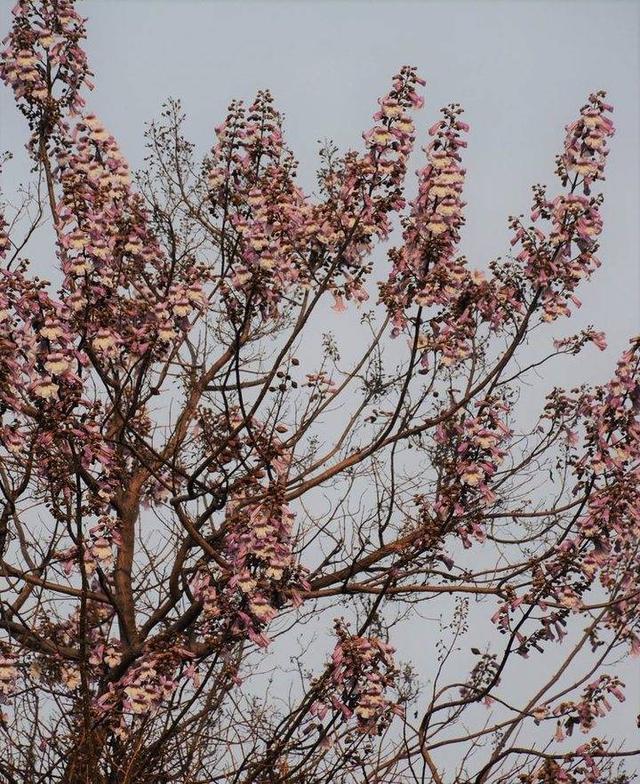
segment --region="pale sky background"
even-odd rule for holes
[[[615,108],[616,135],[611,141],[603,212],[605,227],[599,255],[604,265],[578,293],[584,304],[576,318],[558,324],[558,333],[570,335],[589,323],[607,332],[610,348],[605,354],[591,349],[575,361],[552,367],[544,375],[544,387],[606,381],[629,337],[640,331],[640,269],[638,264],[640,199],[640,3],[615,0],[604,2],[497,2],[266,2],[87,0],[79,8],[89,18],[87,51],[97,87],[87,102],[117,139],[134,168],[142,165],[144,123],[159,115],[163,99],[179,97],[188,116],[187,133],[202,153],[213,145],[213,127],[221,122],[231,98],[252,99],[257,89],[268,87],[286,116],[285,137],[300,161],[300,180],[307,191],[313,189],[319,139],[333,139],[341,149],[360,146],[362,131],[370,126],[377,98],[388,90],[392,75],[404,64],[414,64],[427,82],[426,108],[417,114],[420,147],[441,106],[454,100],[464,105],[471,131],[464,159],[468,174],[465,189],[467,223],[461,248],[478,267],[508,251],[507,215],[529,211],[531,184],[548,183],[550,196],[559,190],[553,159],[562,146],[565,124],[573,120],[591,90],[606,89]],[[13,107],[12,96],[4,88],[0,92],[0,148],[18,151],[26,139],[25,122]],[[18,155],[5,171],[5,188],[8,194],[29,171],[25,156]],[[414,634],[405,640],[407,656],[424,654],[424,640]],[[43,244],[43,257],[34,260],[40,272],[54,264],[51,247]],[[0,0],[0,28],[6,32],[12,2]],[[543,390],[530,391],[536,405]]]

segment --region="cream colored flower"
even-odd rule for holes
[[[71,367],[69,359],[62,354],[58,353],[52,353],[48,358],[44,366],[48,372],[57,375],[64,373]]]
[[[39,331],[41,336],[50,340],[54,340],[60,337],[64,334],[62,328],[50,319],[47,319],[43,327]]]
[[[44,399],[48,399],[56,396],[59,390],[59,386],[49,379],[43,379],[35,384],[34,391],[37,396]]]
[[[117,342],[115,336],[109,330],[100,330],[92,342],[95,349],[99,351],[109,351],[115,347]]]
[[[75,689],[80,685],[81,681],[81,677],[79,672],[77,669],[70,667],[63,667],[61,672],[62,678],[63,683],[70,689]]]
[[[184,298],[177,301],[173,306],[173,311],[177,317],[184,317],[189,315],[192,311],[192,304],[188,299]]]

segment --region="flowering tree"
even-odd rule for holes
[[[459,255],[467,126],[458,105],[447,106],[430,130],[415,196],[405,195],[405,175],[424,83],[410,66],[401,69],[380,104],[360,152],[324,147],[313,199],[296,184],[296,165],[270,94],[262,91],[248,108],[234,101],[203,162],[182,134],[180,104],[168,102],[160,121],[149,126],[147,167],[134,180],[114,138],[84,104],[90,73],[82,46],[86,25],[70,0],[19,0],[2,54],[0,73],[29,124],[35,185],[0,224],[0,631],[0,778],[5,782],[132,783],[501,782],[590,784],[627,781],[635,730],[603,718],[626,694],[615,661],[640,651],[639,338],[632,341],[608,384],[551,392],[537,421],[524,427],[517,403],[532,371],[557,356],[606,347],[603,334],[587,328],[532,359],[524,344],[544,345],[546,324],[570,316],[578,287],[596,268],[602,197],[598,193],[613,127],[604,93],[593,93],[566,131],[554,194],[535,186],[531,218],[511,217],[513,252],[480,272]],[[32,274],[24,254],[30,237],[50,231],[57,260],[50,283]],[[402,652],[408,627],[431,659],[414,670]],[[346,359],[340,344],[348,324],[358,337]]]

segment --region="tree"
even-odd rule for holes
[[[604,335],[591,328],[559,340],[541,357],[547,323],[570,316],[578,286],[596,270],[603,172],[613,127],[604,92],[593,93],[568,128],[556,171],[562,188],[552,195],[536,185],[531,216],[510,218],[513,252],[480,272],[457,253],[463,215],[465,125],[459,105],[449,105],[431,128],[413,202],[404,181],[424,85],[413,67],[403,67],[382,99],[360,153],[323,146],[316,196],[303,194],[271,95],[261,91],[249,107],[234,101],[204,162],[183,135],[181,105],[171,100],[148,130],[148,166],[133,178],[117,144],[83,99],[91,74],[82,46],[86,25],[70,0],[18,0],[2,55],[0,73],[29,123],[34,185],[1,222],[0,399],[0,696],[2,700],[0,775],[5,782],[133,783],[506,782],[628,782],[621,764],[639,753],[629,733],[608,732],[605,716],[626,694],[615,662],[640,650],[639,338],[632,341],[608,384],[552,390],[534,426],[522,425],[530,374],[554,358],[606,346]],[[28,240],[45,230],[56,244],[52,283],[34,276],[25,257]],[[395,649],[409,628],[436,657],[420,673]]]

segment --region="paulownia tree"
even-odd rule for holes
[[[234,101],[203,162],[183,135],[180,105],[172,101],[148,130],[148,165],[133,179],[117,143],[81,97],[91,75],[82,45],[86,25],[70,0],[19,0],[4,44],[0,72],[28,122],[34,182],[1,223],[0,330],[0,697],[2,701],[0,775],[3,782],[157,783],[492,782],[531,784],[628,782],[634,749],[632,722],[602,718],[625,696],[616,662],[640,651],[639,340],[631,341],[608,384],[552,390],[533,425],[523,414],[532,373],[554,357],[606,347],[604,336],[590,328],[544,347],[546,323],[570,316],[578,287],[596,268],[602,197],[598,193],[613,127],[604,93],[594,92],[569,126],[557,161],[558,191],[534,187],[532,215],[510,218],[513,251],[479,271],[457,252],[463,217],[465,125],[459,105],[449,105],[431,127],[415,195],[405,196],[404,180],[424,83],[410,66],[401,69],[380,104],[360,152],[324,145],[314,196],[303,193],[271,94],[261,91],[249,107]],[[49,283],[30,272],[26,243],[36,235],[55,242]],[[412,668],[400,648],[407,639],[420,639],[429,659]]]

